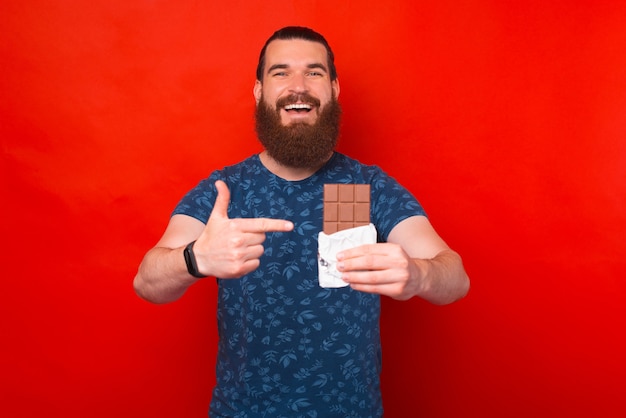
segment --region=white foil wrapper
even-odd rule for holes
[[[324,288],[336,288],[348,286],[348,284],[341,279],[341,274],[337,269],[337,263],[336,254],[344,250],[367,244],[376,244],[377,234],[376,227],[372,224],[348,229],[328,235],[323,232],[319,232],[318,241],[318,259],[319,285]]]

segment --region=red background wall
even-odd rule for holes
[[[386,299],[383,304],[384,392],[387,417],[529,417],[620,417],[626,414],[623,398],[626,374],[624,324],[626,198],[626,3],[605,1],[342,1],[31,1],[0,4],[0,184],[1,190],[0,415],[8,417],[205,417],[214,375],[215,333],[215,288],[212,280],[201,283],[173,305],[153,306],[136,298],[130,285],[143,254],[157,241],[178,198],[210,172],[259,150],[252,127],[254,69],[261,44],[275,29],[286,24],[310,25],[325,34],[336,51],[345,115],[341,149],[367,163],[377,163],[410,188],[426,208],[435,227],[464,258],[473,286],[469,296],[455,306],[435,307],[419,300],[398,302]]]

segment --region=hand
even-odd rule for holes
[[[390,243],[379,243],[364,245],[343,251],[337,254],[338,263],[337,268],[342,274],[342,279],[354,289],[359,291],[390,296],[395,299],[406,300],[417,294],[420,286],[420,271],[415,263],[399,245]]]
[[[202,233],[194,245],[194,250],[199,272],[221,278],[238,278],[255,270],[260,264],[259,258],[263,255],[264,251],[263,243],[266,237],[265,232],[287,232],[292,230],[294,226],[290,221],[265,218],[240,218],[230,219],[227,212],[230,201],[230,192],[226,184],[218,179],[215,184],[218,192],[213,210]]]

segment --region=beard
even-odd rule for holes
[[[280,111],[286,104],[295,103],[299,100],[307,103],[316,104],[311,111],[316,111],[320,109],[318,100],[308,95],[292,95],[278,101],[274,109],[262,97],[256,107],[255,115],[257,136],[270,157],[283,166],[294,168],[305,168],[316,169],[322,166],[332,154],[338,141],[341,112],[341,107],[335,96],[319,111],[318,117],[314,124],[299,122],[284,126],[281,121]]]

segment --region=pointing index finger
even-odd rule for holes
[[[290,221],[278,219],[264,218],[254,218],[250,219],[240,219],[243,232],[288,232],[294,229],[294,224]]]

